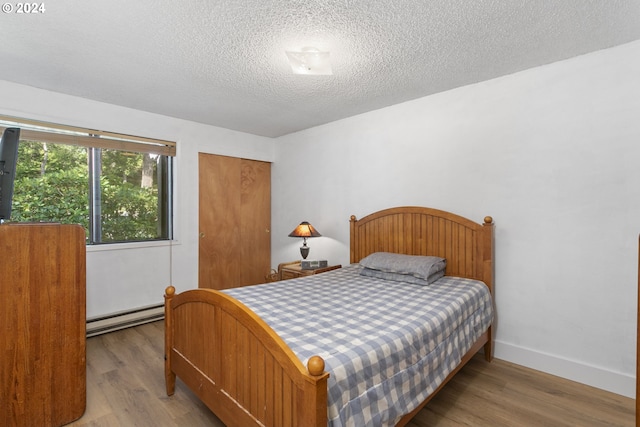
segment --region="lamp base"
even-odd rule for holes
[[[309,253],[310,249],[310,248],[305,245],[301,247],[300,248],[300,252],[303,259],[306,259]]]

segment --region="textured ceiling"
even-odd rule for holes
[[[57,0],[44,3],[46,10],[40,14],[1,13],[0,18],[0,79],[142,110],[266,136],[274,137],[408,100],[640,39],[640,1],[634,0],[240,0]],[[285,52],[308,46],[330,51],[333,76],[292,75]]]

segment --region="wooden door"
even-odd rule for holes
[[[244,159],[200,153],[199,158],[199,287],[219,289],[262,283],[270,269],[270,163]]]
[[[270,163],[266,162],[242,159],[240,176],[241,186],[240,218],[241,224],[241,243],[240,247],[242,264],[240,284],[247,285],[265,283],[265,279],[271,268],[271,237],[270,233],[271,223],[271,208],[270,185],[271,181],[270,168]]]

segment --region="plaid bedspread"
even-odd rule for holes
[[[461,358],[491,323],[493,316],[491,296],[483,282],[446,276],[428,287],[361,276],[358,263],[318,275],[267,284],[224,290],[253,310],[275,330],[305,365],[309,357],[319,354],[325,361],[325,368],[330,374],[328,381],[328,417],[330,426],[393,426],[401,416],[412,411],[442,383],[446,377],[459,363]]]

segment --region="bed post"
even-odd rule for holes
[[[166,391],[168,396],[173,395],[175,390],[176,374],[171,371],[171,349],[173,348],[172,311],[171,303],[172,299],[175,294],[175,288],[172,286],[168,286],[165,291],[165,321],[165,353],[164,357],[165,361],[165,377]]]
[[[355,242],[355,227],[357,220],[355,215],[351,215],[350,218],[350,243],[351,241],[350,250],[350,263],[354,263],[359,261],[360,260],[356,260],[354,244],[352,243]]]
[[[491,216],[485,216],[483,226],[483,238],[481,242],[482,246],[483,259],[482,274],[484,283],[486,283],[493,297],[494,295],[494,276],[493,253],[493,239],[494,224]],[[491,362],[493,358],[493,324],[495,321],[495,314],[494,317],[494,321],[487,331],[488,335],[488,340],[484,347],[484,355],[486,361]]]
[[[318,427],[326,427],[328,422],[327,407],[328,398],[327,379],[330,375],[324,371],[325,363],[323,359],[319,356],[315,355],[310,358],[307,362],[307,372],[318,382],[311,386],[305,395],[307,396],[305,412],[310,419],[304,417],[300,421],[300,425]],[[306,408],[311,408],[307,413]]]

